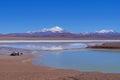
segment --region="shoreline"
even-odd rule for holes
[[[120,78],[120,73],[110,73],[94,72],[83,72],[76,70],[64,69],[60,69],[44,66],[37,65],[33,64],[32,63],[33,60],[36,60],[41,57],[34,56],[32,53],[31,55],[31,51],[27,51],[30,52],[30,54],[28,54],[20,56],[9,56],[9,54],[0,53],[0,79],[5,80],[9,80],[7,79],[12,80],[119,80]],[[5,49],[9,49],[9,47],[7,48],[2,48]],[[88,49],[90,48],[86,48],[84,49]],[[75,49],[78,50],[80,49]],[[64,50],[59,50],[62,51]],[[112,44],[114,44],[113,42]],[[1,47],[0,49],[2,49]],[[66,51],[65,49],[64,51]],[[69,51],[68,49],[67,51]],[[26,50],[25,52],[27,52]]]
[[[15,56],[10,56],[6,54],[0,54],[0,72],[1,70],[0,75],[1,73],[0,78],[3,80],[25,80],[23,79],[28,80],[37,80],[35,79],[40,80],[71,80],[69,79],[76,80],[97,80],[95,79],[100,80],[115,80],[120,79],[120,73],[109,73],[93,72],[83,72],[75,70],[58,69],[44,66],[40,66],[32,64],[32,61],[37,59],[37,57],[32,55]]]
[[[107,43],[103,43],[98,45],[99,44],[95,45],[88,45],[88,47],[86,48],[90,49],[88,48],[97,49],[120,49],[120,42],[105,42]]]

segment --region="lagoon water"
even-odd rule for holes
[[[81,48],[85,48],[86,46],[86,44],[82,43],[13,43],[9,44],[7,43],[3,43],[5,44],[0,44],[0,46],[7,47],[15,48],[19,49],[23,49],[34,50],[58,50],[71,49]]]
[[[85,48],[87,43],[21,43],[13,43],[9,44],[7,43],[5,44],[0,44],[0,46],[16,48],[20,49],[37,50],[50,50],[48,51],[43,53],[39,52],[35,52],[34,55],[40,56],[40,59],[33,61],[33,64],[38,65],[52,67],[62,69],[70,69],[84,71],[93,71],[109,73],[120,73],[120,51],[118,50],[92,50],[88,49],[80,50],[73,50],[71,49],[81,48]],[[0,52],[4,52],[4,50],[0,50]],[[66,49],[71,51],[64,51],[62,50],[67,50]],[[91,44],[97,44],[95,43],[88,43]],[[58,50],[57,52],[53,50]]]
[[[120,52],[118,51],[119,52],[113,51],[107,51],[101,50],[103,51],[91,50],[81,50],[77,51],[63,52],[54,52],[40,53],[36,54],[41,56],[42,57],[38,60],[40,61],[34,61],[34,64],[45,66],[53,67],[55,68],[66,69],[70,69],[84,71],[95,71],[99,72],[112,73],[120,73]]]

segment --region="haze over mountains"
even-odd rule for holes
[[[49,28],[45,28],[41,30],[35,31],[29,31],[25,33],[14,33],[4,34],[0,34],[0,39],[6,40],[7,39],[21,39],[19,40],[24,39],[85,39],[89,40],[88,39],[92,40],[99,39],[103,39],[104,41],[104,39],[108,40],[110,39],[114,40],[118,39],[116,40],[120,39],[120,33],[113,30],[104,30],[104,29],[102,30],[90,33],[86,32],[82,33],[73,33],[66,30],[58,26],[54,26],[56,27]]]

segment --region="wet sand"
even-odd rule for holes
[[[71,70],[67,70],[51,68],[42,66],[33,65],[31,62],[33,60],[35,60],[40,57],[38,57],[31,55],[15,56],[10,56],[7,54],[0,54],[0,80],[120,80],[120,74],[110,74],[110,73],[108,74],[96,72],[83,72]]]

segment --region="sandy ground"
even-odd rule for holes
[[[58,69],[45,67],[34,65],[30,62],[33,60],[37,60],[35,59],[39,58],[31,55],[16,56],[12,56],[0,54],[0,80],[120,80],[120,74],[107,74],[96,72],[84,72],[69,70]]]

